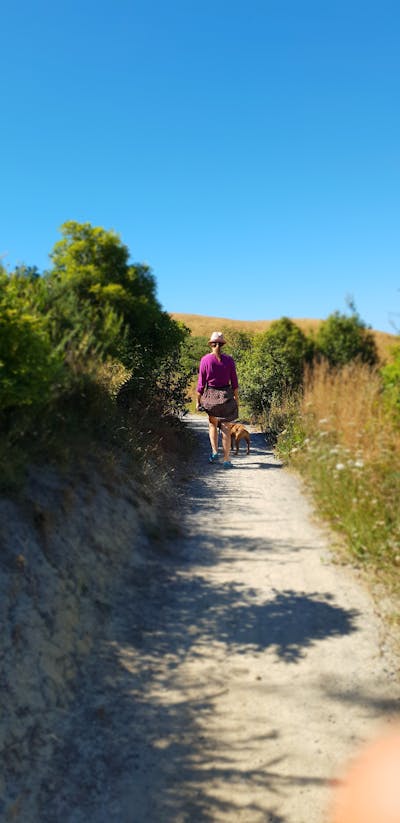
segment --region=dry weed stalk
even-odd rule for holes
[[[99,364],[96,371],[96,379],[101,386],[107,389],[112,396],[116,395],[120,387],[130,376],[131,372],[127,369],[119,362],[110,360]]]

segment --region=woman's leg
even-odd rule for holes
[[[222,440],[222,444],[224,453],[224,461],[230,461],[231,441],[231,429],[229,423],[221,423]]]
[[[209,416],[209,436],[212,452],[215,455],[218,451],[218,436],[217,419]]]

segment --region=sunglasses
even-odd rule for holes
[[[212,347],[220,346],[222,344],[219,342],[213,342],[210,344],[211,346]]]

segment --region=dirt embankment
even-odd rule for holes
[[[57,742],[57,728],[68,707],[78,678],[109,621],[116,590],[129,572],[146,564],[151,542],[163,536],[166,526],[165,509],[168,505],[165,489],[158,476],[144,485],[132,478],[122,463],[105,472],[89,458],[84,470],[62,474],[52,469],[32,470],[26,487],[17,499],[0,498],[0,603],[2,632],[1,637],[0,820],[36,820],[36,794]]]

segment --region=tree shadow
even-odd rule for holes
[[[274,743],[281,735],[276,719],[270,719],[257,737],[248,732],[245,722],[236,730],[233,719],[224,718],[230,745],[220,741],[220,730],[215,720],[217,702],[229,687],[222,671],[209,673],[210,647],[214,646],[227,655],[261,655],[293,667],[317,644],[357,631],[357,611],[339,607],[330,593],[255,589],[235,582],[222,582],[201,572],[204,566],[226,562],[227,552],[240,552],[265,561],[265,551],[276,552],[287,563],[287,551],[295,549],[290,541],[270,542],[243,536],[243,532],[215,540],[212,529],[213,516],[217,514],[218,504],[210,494],[211,480],[199,478],[191,484],[191,519],[200,513],[210,524],[210,531],[193,531],[193,542],[190,533],[180,554],[172,544],[170,554],[154,555],[146,567],[126,569],[106,637],[93,652],[77,686],[76,700],[65,715],[52,766],[41,794],[37,819],[44,823],[187,823],[213,823],[217,820],[243,819],[266,823],[290,823],[280,810],[284,798],[307,786],[322,786],[330,781],[316,774],[292,772],[288,764],[290,752],[274,756]],[[191,681],[186,672],[203,657],[206,664]],[[246,686],[262,699],[266,684],[256,682]]]
[[[366,690],[362,691],[358,688],[355,690],[338,689],[336,685],[328,682],[324,684],[324,692],[330,700],[339,702],[345,706],[354,705],[359,706],[371,712],[374,717],[378,714],[382,716],[389,715],[400,715],[400,695],[397,697],[384,697],[370,693]]]
[[[338,608],[329,594],[308,594],[293,591],[273,592],[269,599],[260,600],[260,592],[237,584],[215,584],[200,576],[192,578],[161,563],[157,567],[127,576],[108,640],[98,647],[83,677],[64,735],[55,754],[52,797],[45,790],[39,816],[42,823],[61,819],[67,823],[135,823],[189,821],[235,820],[242,807],[220,795],[219,785],[243,787],[247,819],[286,822],[279,812],[279,802],[296,787],[327,784],[326,779],[310,774],[288,773],[284,757],[267,756],[260,764],[260,738],[247,737],[245,725],[236,739],[233,727],[229,738],[233,741],[228,750],[220,745],[218,729],[204,736],[204,725],[215,712],[216,701],[229,686],[221,677],[218,687],[203,679],[193,697],[193,685],[181,678],[182,663],[208,656],[210,644],[216,643],[232,654],[269,653],[288,664],[296,664],[314,644],[355,631],[355,610]],[[274,751],[267,746],[279,737],[279,728],[272,723],[263,731],[263,752]],[[245,768],[241,757],[254,749],[256,766]]]
[[[214,585],[200,575],[195,577],[169,576],[164,568],[163,580],[159,575],[158,582],[160,590],[164,589],[161,608],[167,631],[160,629],[160,610],[144,615],[142,622],[143,632],[153,632],[157,629],[157,637],[154,641],[158,654],[163,655],[172,653],[182,659],[192,649],[194,637],[206,646],[216,638],[229,652],[238,653],[272,651],[277,658],[287,663],[295,663],[305,656],[306,651],[320,641],[350,634],[357,630],[356,619],[358,612],[353,609],[345,609],[335,604],[332,594],[298,592],[293,590],[273,591],[271,595],[260,602],[260,591],[232,582]],[[138,642],[138,635],[132,637],[132,642]]]
[[[279,470],[283,468],[283,465],[271,462],[264,462],[266,461],[259,462],[255,462],[254,460],[246,465],[243,461],[242,465],[237,463],[238,456],[234,456],[234,468],[240,470],[246,469],[257,470],[257,471],[262,470]],[[247,455],[242,455],[238,457],[247,457]]]

